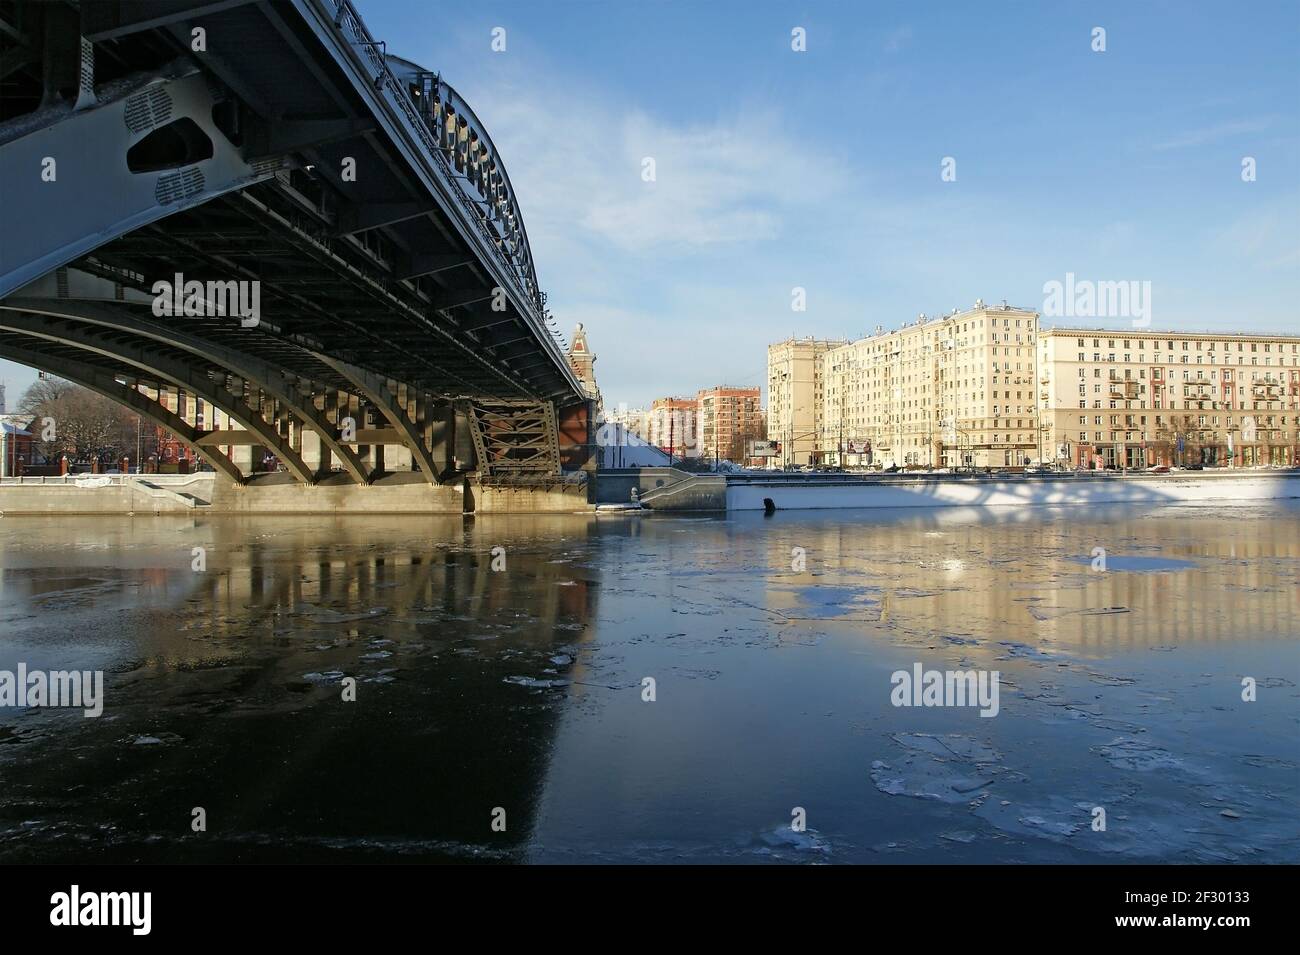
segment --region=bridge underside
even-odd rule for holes
[[[19,2],[0,12],[4,31],[17,41],[0,64],[10,88],[0,120],[0,180],[6,183],[2,230],[23,240],[0,243],[0,355],[51,372],[121,401],[143,418],[167,427],[216,469],[242,483],[253,479],[268,452],[296,481],[369,483],[388,473],[414,472],[430,483],[453,483],[469,472],[497,482],[559,480],[565,466],[583,466],[580,453],[563,462],[559,438],[586,409],[586,398],[553,337],[504,169],[461,148],[452,127],[390,73],[345,1],[106,3],[79,7]],[[200,315],[159,315],[159,286],[256,289],[256,314],[223,313],[204,298]],[[213,415],[197,416],[198,404],[221,412],[231,427],[213,430]],[[193,31],[202,28],[206,48],[192,50]]]
[[[553,404],[525,399],[446,399],[420,394],[402,382],[234,325],[160,321],[140,306],[127,303],[12,297],[0,303],[0,357],[37,367],[124,404],[143,419],[167,429],[217,471],[242,484],[258,478],[269,455],[296,481],[368,484],[387,475],[412,473],[433,484],[457,483],[472,471],[485,483],[540,483],[560,477],[558,418]]]

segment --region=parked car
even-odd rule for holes
[[[1170,467],[1163,465],[1152,465],[1147,470],[1152,473],[1170,473]]]
[[[1186,470],[1201,471],[1205,470],[1205,465],[1201,463],[1195,463],[1186,465]]]

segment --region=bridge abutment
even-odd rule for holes
[[[215,514],[364,514],[368,513],[447,514],[573,513],[591,510],[586,484],[569,483],[531,487],[483,485],[472,479],[436,485],[408,472],[393,472],[366,486],[329,481],[308,485],[266,476],[242,485],[218,476],[208,512]]]
[[[219,478],[215,486],[209,512],[215,514],[349,514],[382,513],[462,514],[464,497],[456,485],[434,485],[423,479],[412,480],[406,475],[391,475],[367,486],[324,480],[312,485],[278,481],[273,478],[257,479],[243,485]]]

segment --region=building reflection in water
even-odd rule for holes
[[[857,520],[815,512],[780,514],[769,520],[762,541],[765,565],[787,571],[767,578],[766,606],[793,619],[808,615],[810,589],[841,587],[850,591],[827,614],[877,620],[896,633],[925,638],[950,634],[995,639],[1040,641],[1085,654],[1181,643],[1293,637],[1278,621],[1300,619],[1300,587],[1295,586],[1300,550],[1300,507],[1279,501],[1274,520],[1238,520],[1229,510],[1214,518],[1190,508],[1167,507],[1148,511],[1119,506],[1090,509],[1085,517],[1069,510],[1024,508],[977,511],[963,508],[859,512]],[[790,570],[792,547],[805,549],[808,574]],[[737,536],[762,518],[747,514]]]

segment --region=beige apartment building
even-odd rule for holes
[[[1045,458],[1066,466],[1138,468],[1155,465],[1198,464],[1239,467],[1300,464],[1300,336],[1053,328],[1042,333],[1039,346],[1040,394]]]
[[[818,463],[845,466],[880,465],[947,467],[1019,467],[1039,458],[1035,393],[1038,317],[1035,311],[1006,305],[987,306],[979,300],[973,309],[933,318],[922,316],[901,328],[828,349],[821,356],[824,405],[818,426]]]
[[[779,444],[781,454],[773,461],[777,466],[814,464],[822,460],[822,444],[824,404],[823,357],[831,350],[847,344],[842,340],[819,340],[811,338],[792,338],[768,346],[768,383],[767,438]]]

